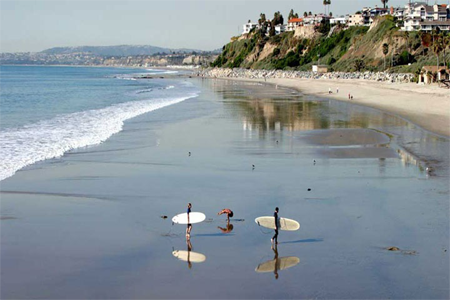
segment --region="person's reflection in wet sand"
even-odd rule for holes
[[[192,246],[191,242],[189,238],[186,239],[187,246],[187,250],[188,254],[187,258],[188,268],[190,269],[192,268],[192,264],[190,260],[190,253],[192,250]]]
[[[218,230],[219,228],[224,234],[229,233],[233,230],[233,224],[232,224],[228,221],[227,220],[227,224],[225,228],[218,226]]]
[[[273,245],[272,245],[271,249],[273,250],[275,254],[274,259],[275,260],[274,269],[275,279],[278,279],[279,276],[278,271],[280,268],[280,261],[278,259],[278,255],[277,244]]]

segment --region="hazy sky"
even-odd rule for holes
[[[120,1],[98,0],[0,0],[0,52],[17,52],[40,51],[52,47],[94,45],[117,45],[124,44],[149,45],[173,48],[190,48],[208,50],[220,48],[229,41],[229,37],[240,34],[243,24],[249,19],[255,22],[263,11],[269,19],[275,11],[280,11],[286,19],[291,7],[301,15],[305,10],[319,13],[324,11],[323,0],[300,0],[292,1],[274,0],[270,1],[244,0],[205,0],[201,1],[185,0],[124,0]],[[382,6],[380,0],[333,0],[329,10],[335,15],[352,13],[365,6]],[[388,5],[403,6],[408,0],[390,0]],[[442,0],[438,2],[448,3],[448,0]]]

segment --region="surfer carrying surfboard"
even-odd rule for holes
[[[192,229],[192,224],[190,222],[190,215],[192,204],[190,203],[188,203],[187,210],[187,223],[186,236],[189,240],[190,236],[190,233]]]
[[[277,207],[276,206],[274,214],[275,224],[275,233],[271,240],[272,244],[274,244],[272,243],[278,244],[277,240],[278,234],[278,230],[279,228],[278,223],[279,225],[278,216],[279,208]]]

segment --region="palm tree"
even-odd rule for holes
[[[450,36],[446,35],[448,36],[443,36],[442,39],[444,60],[444,65],[447,66],[447,65],[446,48],[450,46]]]
[[[429,48],[431,46],[432,42],[432,38],[431,34],[424,32],[421,35],[421,41],[423,48],[423,55],[425,55],[425,48]]]
[[[323,0],[324,10],[324,14],[326,14],[326,7],[328,3],[328,0]]]
[[[409,39],[409,32],[407,31],[403,31],[403,37],[405,38],[407,47],[408,48],[408,52],[411,52],[410,47],[411,49],[411,45]]]
[[[294,19],[294,14],[295,16],[294,11],[292,8],[289,13],[288,20],[292,19],[293,17]]]
[[[386,69],[386,55],[388,54],[389,50],[389,45],[386,43],[385,42],[382,46],[382,51],[384,55],[384,69]]]
[[[437,58],[437,71],[439,68],[439,56],[440,52],[444,49],[444,45],[442,39],[440,35],[433,35],[433,42],[432,49],[435,54],[436,54]]]
[[[266,17],[264,13],[261,13],[260,15],[260,19],[258,21],[259,25],[263,25],[266,21]]]
[[[383,6],[385,9],[389,0],[381,0],[382,4],[383,2]]]

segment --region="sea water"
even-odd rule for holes
[[[36,162],[60,156],[69,150],[101,143],[122,129],[124,121],[137,116],[166,106],[175,104],[197,95],[199,91],[189,82],[171,79],[145,80],[138,79],[143,73],[163,76],[164,73],[177,71],[76,67],[14,66],[2,66],[0,77],[0,181],[11,176],[18,170]]]

